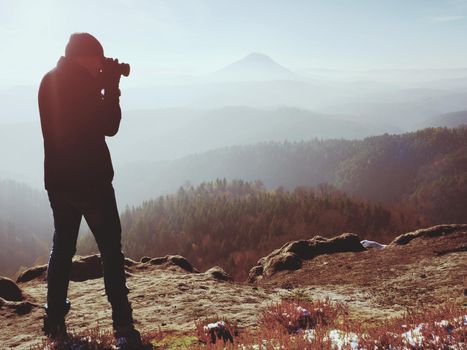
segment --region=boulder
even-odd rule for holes
[[[281,253],[273,256],[266,261],[263,273],[267,278],[277,272],[285,270],[295,270],[299,269],[302,265],[302,260],[297,254],[285,251]]]
[[[70,280],[75,282],[79,282],[103,277],[103,272],[100,254],[93,254],[95,255],[81,256],[76,256],[73,260]],[[137,262],[129,258],[125,258],[124,263],[124,267],[130,267],[137,264]]]
[[[411,232],[403,234],[395,238],[389,245],[390,246],[404,245],[415,239],[425,237],[425,238],[436,237],[447,235],[455,232],[462,231],[467,231],[467,224],[445,224],[443,225],[437,225],[429,228],[421,229]]]
[[[153,258],[149,261],[150,264],[155,265],[160,265],[164,264],[168,262],[168,255],[167,255],[163,257],[159,257]]]
[[[79,282],[103,277],[103,272],[100,254],[93,254],[95,255],[82,256],[76,255],[73,259],[71,271],[70,280],[75,282]],[[26,282],[40,277],[42,280],[46,280],[47,264],[30,268],[21,273],[17,279],[17,282]],[[128,268],[139,263],[129,258],[125,258],[124,265]]]
[[[273,251],[269,255],[258,260],[257,265],[250,269],[248,281],[253,282],[264,277],[269,277],[280,271],[289,270],[298,270],[302,265],[302,261],[312,259],[318,255],[345,252],[358,252],[366,250],[362,245],[359,238],[356,234],[348,233],[344,233],[339,236],[329,239],[320,236],[316,236],[308,240],[299,240],[286,243],[280,248]]]
[[[16,283],[12,280],[6,277],[0,277],[0,297],[8,301],[19,301],[23,300],[23,294],[21,290]]]
[[[70,280],[76,282],[81,282],[86,280],[99,278],[103,276],[100,255],[94,254],[96,255],[82,256],[76,256],[73,260],[71,271]]]
[[[257,265],[250,269],[248,278],[248,282],[250,282],[250,283],[255,281],[262,276],[264,269],[265,268],[261,265]]]
[[[150,257],[146,256],[145,256],[141,258],[140,261],[142,263],[146,263],[150,261],[151,259]]]
[[[3,299],[5,298],[0,297],[0,309],[5,308],[10,310],[19,315],[22,315],[27,314],[31,311],[33,307],[38,307],[38,305],[31,303],[27,301],[10,301]]]
[[[215,279],[225,281],[231,281],[233,280],[231,276],[224,270],[220,267],[218,266],[214,266],[205,272],[205,274],[209,275]]]
[[[130,258],[126,258],[126,256],[124,260],[124,265],[127,267],[131,267],[138,264],[140,263]]]
[[[167,256],[153,258],[147,262],[153,265],[162,265],[165,267],[172,266],[176,266],[181,268],[186,271],[190,272],[194,272],[198,273],[199,271],[191,265],[191,264],[187,259],[182,256],[178,255],[165,255]]]
[[[36,266],[28,269],[22,272],[17,278],[16,282],[18,283],[27,282],[34,279],[41,277],[42,280],[45,280],[45,277],[47,269],[47,265],[39,265],[41,266]]]

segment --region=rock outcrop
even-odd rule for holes
[[[160,326],[162,331],[170,337],[179,332],[184,335],[194,331],[193,321],[197,320],[197,327],[207,324],[208,330],[215,327],[220,315],[226,320],[235,320],[240,329],[256,329],[265,308],[286,298],[304,297],[315,301],[327,299],[348,304],[348,320],[372,323],[406,314],[407,310],[419,310],[422,305],[430,311],[440,305],[445,305],[446,301],[462,305],[465,299],[465,254],[463,250],[466,243],[467,229],[463,228],[454,232],[434,237],[418,238],[409,244],[389,246],[380,250],[371,249],[357,253],[326,254],[326,252],[347,251],[351,248],[358,251],[364,249],[356,243],[357,238],[346,235],[333,239],[318,238],[287,243],[275,255],[279,265],[295,268],[301,261],[301,268],[289,273],[280,272],[268,277],[262,276],[264,268],[268,269],[267,256],[256,267],[259,278],[254,284],[223,282],[214,278],[212,272],[216,271],[223,275],[221,269],[215,267],[202,273],[191,273],[174,264],[168,256],[152,261],[163,264],[137,263],[129,269],[133,274],[127,286],[131,289],[130,297],[140,328],[150,330]],[[47,293],[47,287],[43,280],[37,279],[19,285],[25,298],[21,301],[10,301],[0,298],[0,349],[31,348],[43,349],[42,315]],[[67,325],[76,334],[88,335],[98,325],[103,332],[112,331],[110,306],[105,295],[102,282],[93,280],[71,284],[69,295],[73,302],[73,311],[67,318]],[[172,337],[178,341],[171,348],[181,348],[179,337]],[[192,345],[199,347],[199,340],[196,336]]]
[[[82,282],[91,279],[102,278],[103,273],[100,254],[93,254],[95,255],[81,256],[75,256],[73,259],[70,280],[76,282]],[[39,278],[46,280],[47,265],[40,265],[26,270],[19,275],[17,279],[17,283],[24,282]],[[124,263],[126,267],[130,267],[139,263],[126,257]]]
[[[275,250],[267,256],[260,259],[257,264],[250,271],[248,281],[251,283],[264,277],[269,277],[280,271],[287,270],[298,270],[302,265],[302,261],[311,259],[318,255],[342,252],[358,252],[366,250],[361,244],[359,238],[356,234],[348,233],[329,239],[320,236],[316,236],[308,240],[299,240],[286,243],[280,248]]]
[[[74,259],[72,265],[70,280],[72,281],[79,282],[85,281],[91,279],[101,278],[103,274],[100,257],[99,255],[90,255],[88,256],[79,256]]]
[[[205,274],[210,275],[212,278],[223,281],[233,281],[233,279],[225,270],[218,266],[215,266],[205,271]]]
[[[182,256],[178,255],[165,255],[167,256],[153,258],[146,262],[147,263],[152,265],[161,266],[165,268],[173,266],[180,268],[188,272],[199,273],[199,270],[192,266],[192,265],[187,259]]]
[[[0,298],[2,298],[8,301],[20,301],[24,299],[22,291],[14,281],[6,277],[0,277]]]
[[[32,303],[28,301],[10,301],[0,297],[0,309],[6,309],[19,315],[23,315],[27,314],[32,311],[33,307],[40,307],[36,304]]]
[[[46,277],[47,265],[38,265],[40,266],[35,266],[25,270],[18,276],[16,282],[18,283],[27,282],[37,278],[40,278],[45,280]]]
[[[426,237],[426,238],[443,236],[451,234],[455,232],[462,231],[467,231],[467,224],[445,224],[443,225],[439,225],[423,229],[421,229],[411,232],[403,234],[395,238],[389,245],[390,246],[404,245],[407,244],[413,240],[419,238]]]
[[[150,261],[151,259],[151,257],[145,256],[143,256],[140,260],[141,263],[145,263]]]

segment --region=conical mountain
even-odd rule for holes
[[[259,81],[284,80],[300,80],[299,76],[278,63],[268,56],[262,53],[254,52],[237,61],[230,64],[214,73],[211,77],[212,78],[219,81]]]

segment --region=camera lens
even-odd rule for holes
[[[125,63],[118,64],[120,65],[120,71],[123,76],[128,77],[130,73],[130,65]]]

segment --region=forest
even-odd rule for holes
[[[195,187],[181,187],[176,194],[163,196],[153,200],[145,201],[139,206],[126,209],[121,216],[123,234],[122,243],[126,256],[139,260],[143,256],[155,257],[170,254],[179,254],[185,257],[199,269],[205,270],[215,265],[219,265],[239,280],[244,280],[249,270],[259,258],[290,240],[312,238],[315,234],[330,237],[345,232],[358,233],[362,238],[373,239],[386,242],[393,238],[395,234],[418,227],[421,223],[413,216],[408,216],[405,212],[387,208],[351,197],[329,185],[322,185],[315,188],[298,187],[292,192],[283,189],[267,190],[260,181],[250,182],[235,180],[229,182],[224,179],[218,179]],[[94,239],[89,235],[80,240],[79,251],[83,254],[88,254],[96,251]]]
[[[195,186],[189,185],[180,188],[176,194],[162,196],[125,210],[122,215],[123,245],[126,254],[136,259],[145,255],[154,257],[169,254],[181,254],[202,270],[218,264],[239,279],[243,278],[257,259],[290,240],[310,238],[317,234],[330,236],[345,232],[354,232],[365,238],[387,243],[397,235],[420,227],[437,224],[466,222],[467,192],[467,127],[452,128],[430,128],[400,135],[383,135],[353,141],[345,140],[313,140],[306,142],[263,143],[251,146],[233,147],[192,156],[190,164],[208,164],[211,159],[214,168],[224,167],[224,171],[236,166],[249,169],[250,174],[262,173],[269,185],[259,180],[218,179]],[[82,252],[96,251],[93,240],[88,237],[80,241]],[[281,185],[271,189],[273,183]]]
[[[153,169],[149,176],[139,173],[140,180],[132,184],[147,186],[145,199],[134,205],[120,207],[123,232],[123,249],[128,256],[138,260],[145,255],[154,257],[169,254],[182,254],[201,270],[218,264],[237,278],[242,279],[257,259],[289,240],[312,237],[317,234],[330,236],[344,232],[355,232],[362,238],[372,239],[385,243],[397,235],[420,227],[443,223],[462,223],[467,221],[467,127],[452,128],[430,128],[399,135],[381,135],[358,140],[314,140],[297,142],[268,142],[244,146],[228,147],[182,158],[169,169]],[[12,276],[22,267],[47,262],[53,234],[52,215],[46,194],[12,181],[0,181],[0,274]],[[151,189],[148,178],[164,187],[163,179],[178,180],[178,188],[166,194],[159,195]],[[80,236],[77,253],[84,254],[98,252],[90,233]]]
[[[465,222],[466,215],[462,208],[466,203],[467,185],[467,126],[455,128],[429,128],[410,133],[373,136],[358,140],[332,139],[311,139],[307,141],[266,142],[221,148],[188,156],[170,162],[131,164],[121,170],[116,180],[116,185],[120,189],[119,196],[121,202],[136,205],[147,199],[150,193],[155,197],[176,192],[180,186],[188,183],[194,186],[220,178],[229,180],[240,179],[251,182],[260,179],[268,190],[282,187],[291,191],[300,186],[314,187],[324,183],[332,185],[348,194],[372,201],[390,205],[409,204],[422,214],[435,222]]]
[[[0,275],[12,276],[19,269],[23,267],[28,267],[37,263],[44,263],[47,259],[53,234],[53,222],[49,203],[46,195],[23,184],[10,180],[0,180]]]

